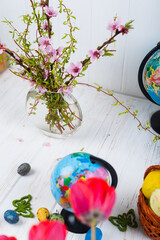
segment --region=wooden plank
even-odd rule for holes
[[[33,211],[35,215],[39,207],[47,207],[52,212],[60,209],[53,197],[50,190],[50,178],[53,168],[57,163],[57,159],[74,152],[79,152],[84,146],[84,151],[100,157],[112,164],[118,173],[119,181],[117,189],[117,200],[114,208],[113,215],[125,212],[134,207],[138,220],[137,206],[136,208],[138,193],[143,181],[143,175],[146,168],[153,164],[159,164],[160,142],[153,143],[153,138],[148,132],[137,130],[137,122],[127,114],[119,116],[118,113],[125,111],[119,106],[111,106],[115,102],[112,98],[99,93],[95,90],[84,86],[79,86],[74,90],[73,94],[77,99],[81,106],[83,114],[83,124],[79,131],[69,138],[63,139],[55,139],[46,137],[33,126],[29,121],[24,109],[25,99],[29,86],[20,79],[13,76],[7,71],[0,75],[0,154],[1,161],[0,176],[0,216],[1,234],[14,235],[19,239],[23,240],[27,240],[28,232],[32,224],[38,223],[38,219],[28,219],[20,218],[20,222],[15,225],[9,225],[3,218],[3,213],[8,209],[13,209],[12,201],[30,193],[33,197],[32,204]],[[116,94],[117,97],[133,110],[139,109],[139,117],[143,123],[149,120],[151,114],[160,108],[147,100]],[[102,224],[103,236],[104,239],[111,238],[114,240],[130,239],[143,240],[147,239],[140,226],[137,230],[128,229],[126,233],[121,233],[107,221]],[[22,162],[27,162],[31,164],[32,170],[28,176],[22,177],[17,174],[17,168]],[[69,233],[66,240],[80,240],[84,239],[84,235],[77,235]],[[44,146],[44,142],[49,142],[51,146],[49,148]],[[23,142],[19,142],[19,138],[23,138]]]

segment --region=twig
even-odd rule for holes
[[[143,126],[141,122],[128,108],[122,103],[112,94],[110,94],[103,90],[98,88],[98,87],[85,83],[78,83],[76,84],[84,85],[94,88],[99,91],[104,93],[105,94],[114,98],[119,104],[120,105],[127,110],[128,113],[134,117],[134,120],[135,118],[138,122],[140,127],[144,130],[150,132],[153,136],[158,137],[159,140],[159,136],[157,135],[149,129]]]
[[[15,75],[26,80],[28,80],[33,83],[42,87],[44,87],[48,89],[49,89],[49,88],[38,83],[32,80],[30,80],[30,79],[23,76],[21,76],[14,72],[10,69],[8,70],[10,71]]]
[[[37,21],[37,25],[38,31],[41,37],[42,37],[41,30],[40,29],[40,25],[38,17],[36,13],[36,11],[32,0],[30,0],[32,7],[34,13]]]

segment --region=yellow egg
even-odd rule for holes
[[[48,219],[50,215],[50,214],[47,208],[43,208],[43,207],[39,209],[38,209],[37,213],[37,217],[39,221],[44,221]]]
[[[146,198],[148,199],[150,198],[153,191],[159,188],[160,188],[160,170],[155,170],[151,172],[146,176],[146,177],[143,183],[142,190],[143,193]]]

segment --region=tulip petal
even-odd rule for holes
[[[56,221],[43,221],[45,222],[41,222],[37,225],[32,226],[32,227],[29,233],[29,240],[63,240],[66,238],[67,230],[65,226],[62,222]]]
[[[83,181],[81,180],[79,181],[78,181],[71,186],[70,197],[70,199],[71,205],[77,217],[79,217],[84,214],[88,212],[90,208],[90,204],[89,201],[91,193],[89,188],[88,190],[88,186],[84,183],[87,181]]]

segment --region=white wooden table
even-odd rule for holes
[[[12,235],[16,236],[18,240],[27,240],[28,232],[32,224],[38,223],[37,218],[29,219],[20,217],[20,221],[16,224],[12,225],[7,223],[3,217],[4,212],[9,209],[15,209],[12,205],[12,201],[30,193],[33,197],[32,202],[32,209],[35,214],[40,207],[47,207],[51,213],[61,208],[56,204],[50,190],[50,177],[53,169],[57,162],[57,159],[63,157],[69,153],[78,152],[84,147],[84,151],[97,156],[111,163],[118,173],[119,181],[117,189],[117,200],[112,215],[117,215],[127,211],[131,208],[135,209],[137,220],[138,222],[137,201],[139,190],[143,181],[143,175],[147,167],[151,165],[160,163],[160,141],[154,144],[152,135],[142,130],[137,130],[137,123],[132,117],[127,114],[119,116],[118,113],[124,111],[123,107],[111,105],[115,103],[113,99],[85,86],[78,86],[73,94],[78,100],[81,106],[83,114],[83,123],[79,131],[74,135],[66,139],[55,139],[46,137],[33,126],[30,123],[26,115],[25,108],[25,97],[30,87],[22,80],[13,76],[8,70],[0,75],[0,158],[1,162],[0,171],[0,234]],[[125,233],[121,232],[107,220],[101,226],[103,233],[103,240],[109,239],[116,240],[141,240],[148,239],[144,233],[140,225],[136,230],[129,227]],[[138,109],[139,113],[138,115],[142,122],[146,123],[153,112],[160,108],[147,100],[126,96],[116,94],[116,96],[133,110]],[[32,170],[29,175],[22,177],[17,174],[17,167],[24,162],[30,163]],[[86,236],[68,233],[67,240],[82,240]],[[50,148],[43,145],[47,142],[51,143]],[[21,137],[24,141],[22,142],[18,141]]]

